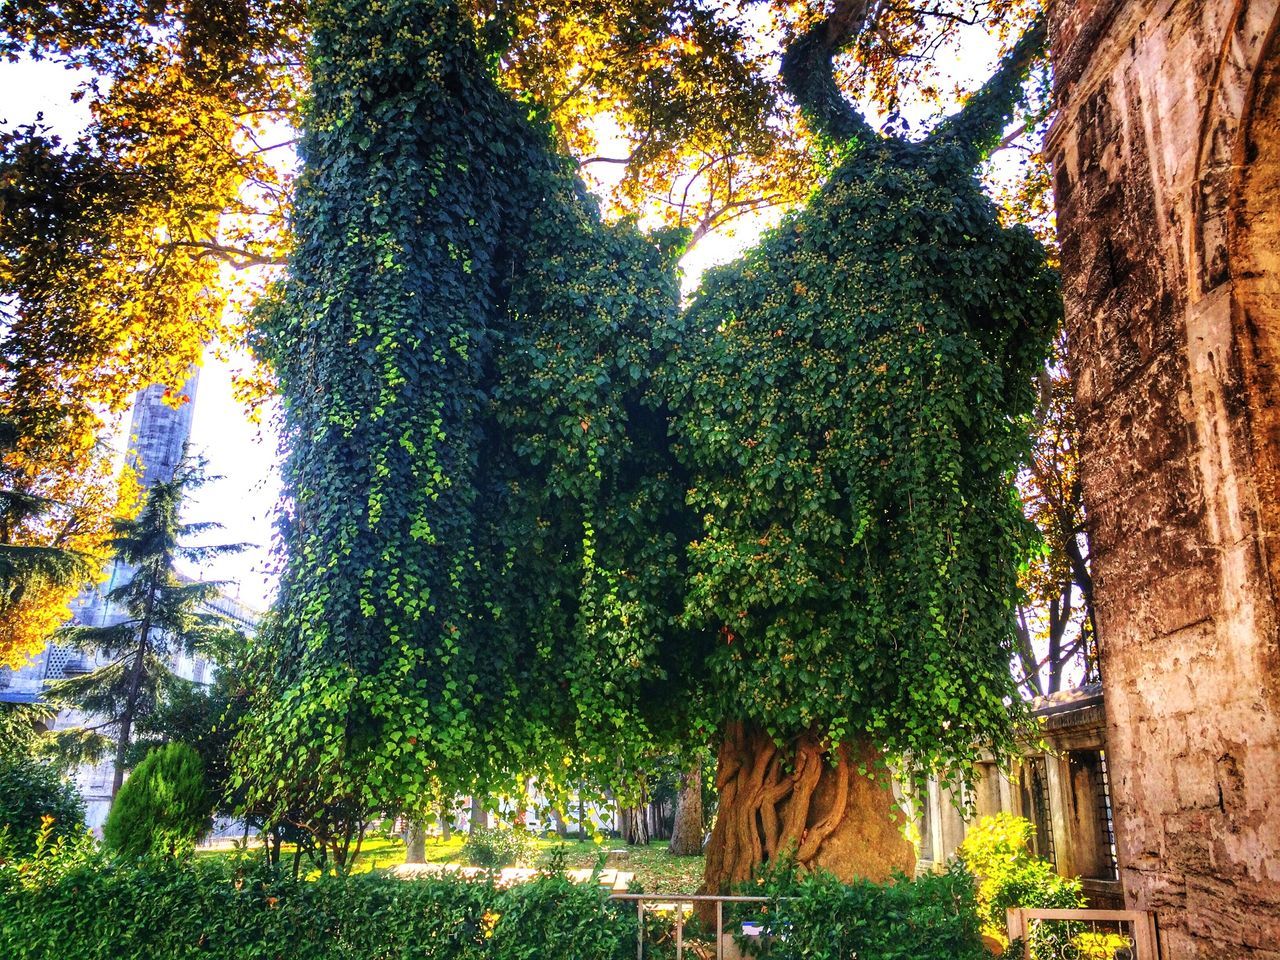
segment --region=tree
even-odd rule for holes
[[[782,73],[835,166],[816,199],[743,260],[712,276],[683,315],[673,271],[684,235],[606,224],[535,110],[500,92],[470,18],[450,0],[405,0],[380,6],[329,0],[313,8],[312,86],[295,220],[300,239],[285,280],[261,310],[262,343],[286,401],[287,562],[276,626],[260,646],[260,694],[238,740],[251,801],[300,812],[313,832],[343,856],[370,809],[408,809],[450,793],[515,794],[530,775],[557,805],[571,783],[598,783],[632,806],[651,756],[717,733],[721,795],[706,884],[717,890],[784,851],[848,875],[908,865],[909,851],[892,825],[882,760],[920,781],[929,770],[962,780],[982,738],[999,750],[1013,742],[1013,602],[1025,527],[1012,486],[1035,397],[1032,385],[1060,311],[1055,277],[1029,231],[1002,228],[974,173],[999,142],[1042,33],[1027,36],[988,84],[922,142],[877,135],[840,96],[831,56],[861,33],[867,8],[851,4],[792,43]],[[890,852],[876,864],[858,856],[874,837]]]
[[[1010,659],[1020,546],[1028,537],[1010,484],[1026,444],[1035,377],[1061,313],[1056,281],[1043,249],[1027,229],[1004,229],[973,173],[1001,137],[1042,29],[1027,34],[987,85],[921,142],[880,136],[846,102],[833,78],[831,55],[863,28],[869,5],[849,3],[791,44],[782,74],[813,127],[832,144],[841,160],[815,201],[738,262],[709,275],[686,315],[686,337],[672,378],[677,433],[693,474],[691,500],[703,518],[703,532],[693,547],[689,613],[721,634],[708,666],[724,727],[717,777],[721,803],[707,858],[706,884],[713,890],[746,880],[758,864],[790,850],[802,865],[876,877],[911,863],[886,829],[894,805],[882,764],[887,759],[918,782],[931,769],[949,783],[965,779],[982,740],[1003,751],[1012,745]]]
[[[172,743],[155,749],[139,764],[118,794],[103,828],[103,840],[106,847],[127,857],[164,856],[173,857],[188,852],[208,828],[213,807],[213,797],[205,781],[203,764],[198,754],[187,744]]]
[[[673,829],[668,849],[672,855],[693,856],[702,854],[704,839],[704,823],[702,798],[703,784],[702,764],[700,760],[681,772]]]
[[[131,770],[152,750],[169,743],[183,743],[194,749],[202,761],[205,778],[218,811],[231,814],[239,807],[242,798],[231,786],[230,752],[235,729],[244,713],[248,698],[243,666],[247,645],[244,636],[237,631],[228,630],[216,637],[217,648],[202,642],[199,648],[202,656],[210,661],[214,671],[211,683],[197,683],[174,677],[169,697],[158,703],[153,711],[140,715],[135,724],[135,734],[125,763]]]
[[[32,465],[25,457],[31,449],[13,421],[0,421],[0,665],[17,667],[42,648],[51,632],[69,617],[69,602],[84,586],[94,580],[109,554],[109,518],[113,507],[121,516],[137,510],[137,485],[132,472],[126,471],[117,484],[110,480],[110,459],[100,446],[94,451],[90,471],[71,479]]]
[[[0,276],[6,321],[0,347],[12,374],[0,390],[0,409],[20,418],[40,409],[59,409],[57,436],[48,439],[81,470],[85,439],[98,431],[102,409],[121,410],[135,390],[160,381],[177,391],[204,344],[221,336],[237,342],[253,335],[223,303],[252,303],[261,283],[220,269],[279,266],[292,243],[288,218],[294,169],[290,153],[310,78],[304,51],[315,27],[302,0],[132,0],[53,3],[13,0],[0,9],[0,56],[49,58],[83,70],[90,76],[76,96],[93,104],[93,122],[70,144],[41,123],[0,135]],[[470,0],[464,7],[505,88],[547,111],[560,146],[578,158],[618,214],[642,214],[658,223],[688,228],[695,240],[748,214],[799,203],[817,182],[818,172],[793,106],[775,75],[771,28],[802,33],[825,8],[815,0],[629,1],[621,4],[587,0]],[[965,24],[1014,32],[1036,7],[1032,0],[917,0],[874,4],[848,66],[854,82],[894,117],[907,88],[937,99],[942,88],[930,55],[955,40]],[[610,129],[624,145],[620,157],[600,154]],[[256,398],[270,385],[251,378],[245,388]]]
[[[1093,595],[1081,484],[1078,472],[1078,444],[1072,406],[1072,389],[1065,362],[1065,337],[1060,330],[1051,359],[1041,375],[1032,452],[1020,481],[1024,511],[1037,528],[1044,543],[1040,552],[1031,557],[1023,576],[1024,601],[1017,611],[1017,664],[1023,689],[1034,697],[1059,692],[1073,667],[1082,681],[1097,679],[1096,634],[1093,611]]]
[[[88,673],[51,684],[49,697],[60,705],[74,707],[90,718],[90,726],[57,731],[53,736],[60,751],[90,755],[106,752],[109,739],[100,732],[110,728],[114,747],[115,768],[112,795],[118,794],[127,766],[135,724],[178,696],[186,683],[173,674],[166,659],[174,653],[224,649],[235,629],[224,616],[200,608],[221,592],[221,583],[187,580],[174,567],[176,560],[197,562],[240,549],[242,545],[205,546],[183,543],[189,538],[220,527],[215,523],[187,523],[179,518],[185,492],[204,481],[201,466],[184,459],[172,479],[152,485],[138,518],[117,520],[111,545],[118,563],[127,572],[120,585],[105,593],[106,600],[125,612],[125,620],[106,626],[70,626],[61,633],[64,640],[109,661]]]

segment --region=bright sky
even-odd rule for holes
[[[237,582],[228,592],[261,609],[268,606],[275,589],[277,564],[270,555],[273,513],[279,494],[277,438],[267,425],[251,424],[244,409],[231,396],[232,369],[245,363],[244,357],[218,358],[210,352],[201,373],[193,421],[192,448],[208,459],[210,473],[222,477],[196,492],[187,512],[190,520],[216,520],[225,526],[216,540],[256,544],[248,551],[210,563],[199,574],[208,578]],[[73,139],[89,120],[86,103],[73,104],[69,97],[76,85],[77,75],[49,62],[0,63],[0,127],[34,122],[38,113],[66,140]],[[965,39],[963,55],[950,57],[942,66],[945,79],[971,90],[990,72],[996,50],[996,42],[973,30]],[[731,259],[753,242],[763,224],[739,221],[735,237],[707,236],[686,260],[687,287],[708,267]],[[903,112],[915,127],[923,117],[923,111],[905,108]]]

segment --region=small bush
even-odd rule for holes
[[[983,933],[1007,944],[1006,911],[1011,907],[1066,909],[1081,907],[1085,904],[1079,880],[1060,877],[1048,861],[1033,856],[1030,852],[1030,842],[1035,828],[1028,820],[1004,813],[980,819],[971,826],[958,852],[959,864],[978,880],[977,902]],[[1040,924],[1037,929],[1043,944],[1032,943],[1032,956],[1057,956],[1050,949],[1050,941],[1070,941],[1076,934],[1065,924]]]
[[[462,849],[463,856],[474,866],[496,868],[520,865],[531,865],[537,857],[537,845],[535,839],[527,830],[493,828],[489,829],[478,829],[469,836]]]
[[[746,905],[733,920],[752,919],[762,922],[766,935],[758,956],[772,960],[911,960],[989,960],[982,944],[973,877],[958,867],[944,874],[911,879],[901,876],[887,885],[860,880],[845,884],[826,872],[801,875],[785,862],[759,879],[754,889],[740,891],[772,897],[765,911]]]
[[[161,856],[177,856],[189,851],[209,826],[214,802],[205,780],[203,762],[193,748],[186,744],[172,743],[152,751],[137,767],[118,793],[103,829],[103,839],[107,848],[130,857]]]
[[[45,816],[53,819],[52,831],[55,836],[70,836],[83,831],[84,805],[74,785],[64,780],[57,770],[47,764],[25,756],[0,757],[0,831],[4,836],[4,848],[0,850],[0,856],[21,857],[29,856],[33,851]]]

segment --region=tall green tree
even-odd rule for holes
[[[209,546],[192,544],[188,540],[221,527],[215,522],[183,522],[180,514],[186,492],[205,481],[201,465],[184,458],[170,480],[158,482],[149,489],[143,509],[136,518],[116,521],[112,544],[120,583],[105,593],[105,600],[125,615],[120,621],[106,626],[76,625],[62,631],[59,639],[107,662],[84,674],[55,682],[48,690],[51,701],[79,710],[86,718],[86,725],[53,732],[55,749],[72,758],[101,755],[113,748],[115,765],[112,796],[119,791],[128,764],[135,725],[177,698],[189,683],[173,674],[169,662],[174,655],[224,650],[237,630],[229,619],[205,606],[220,594],[224,583],[188,579],[175,568],[180,560],[196,564],[243,548],[238,544]]]

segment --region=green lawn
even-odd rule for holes
[[[694,892],[702,881],[703,857],[675,857],[667,852],[667,841],[658,841],[644,847],[628,847],[619,841],[606,839],[601,843],[544,837],[536,841],[541,863],[546,863],[555,849],[563,848],[567,868],[591,868],[610,850],[626,851],[625,862],[619,863],[617,868],[635,874],[635,884],[649,892]],[[364,842],[353,872],[388,869],[404,862],[404,845],[398,837],[387,839],[372,833]],[[462,850],[466,834],[455,834],[448,842],[429,837],[426,846],[427,862],[446,863],[465,863]],[[198,851],[197,856],[229,856],[227,850],[208,849]]]

